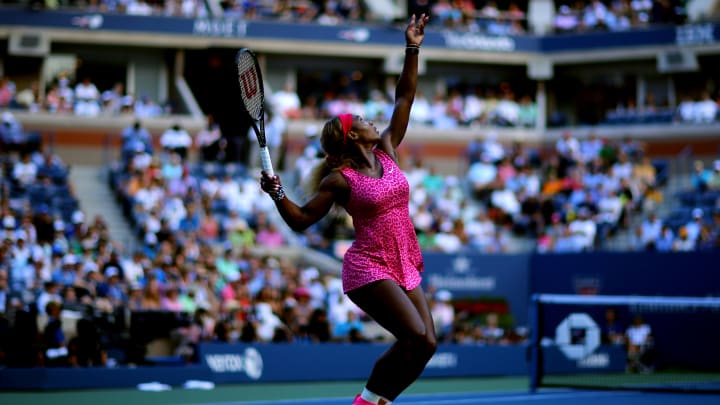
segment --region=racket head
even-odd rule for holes
[[[243,107],[250,118],[254,121],[253,126],[257,122],[261,123],[258,129],[262,129],[264,118],[264,87],[262,75],[258,61],[254,52],[247,48],[243,48],[238,51],[236,58],[236,62],[238,71],[238,79]],[[255,131],[258,132],[258,139],[261,143],[262,147],[265,143],[263,131]]]

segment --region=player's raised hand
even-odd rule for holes
[[[413,14],[407,27],[405,32],[406,40],[406,45],[414,45],[419,46],[422,44],[424,37],[424,29],[429,17],[422,13],[419,18]]]

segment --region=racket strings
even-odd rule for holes
[[[242,100],[248,112],[256,121],[262,119],[264,98],[263,94],[262,83],[260,83],[260,76],[254,60],[250,54],[245,53],[238,58],[238,71]]]

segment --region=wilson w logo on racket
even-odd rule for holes
[[[250,49],[244,48],[238,52],[236,59],[238,71],[238,77],[242,104],[257,138],[260,149],[262,168],[271,176],[275,175],[272,165],[268,148],[266,144],[266,140],[264,122],[265,122],[264,99],[264,88],[261,71],[255,54]]]
[[[251,99],[255,97],[258,93],[258,80],[256,70],[251,68],[244,71],[240,73],[239,77],[241,86],[241,90],[245,99]]]

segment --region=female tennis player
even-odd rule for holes
[[[437,343],[429,308],[420,282],[423,260],[408,208],[409,198],[409,184],[398,166],[396,149],[405,136],[417,84],[419,51],[428,17],[423,14],[418,18],[413,14],[405,31],[406,46],[403,69],[396,86],[394,109],[387,129],[380,133],[373,123],[351,114],[342,114],[327,121],[322,129],[321,143],[327,157],[315,170],[315,176],[311,181],[315,191],[306,204],[300,207],[286,197],[279,178],[263,172],[260,187],[274,199],[280,215],[294,231],[302,231],[325,216],[335,203],[343,206],[352,217],[356,235],[353,243],[344,256],[342,276],[344,290],[352,301],[395,337],[396,341],[376,362],[364,389],[354,400],[353,405],[374,404],[389,404],[417,379],[436,350]]]

